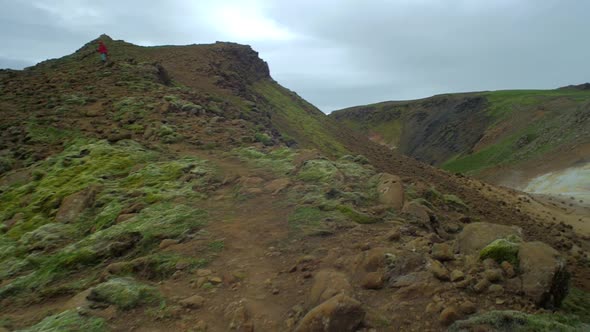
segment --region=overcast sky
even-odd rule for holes
[[[241,0],[162,0],[0,0],[0,67],[21,68],[49,58],[59,57],[71,53],[100,34],[142,45],[209,43],[216,41],[233,41],[252,45],[269,64],[272,76],[281,84],[295,91],[326,112],[345,107],[387,100],[414,99],[447,92],[519,88],[551,88],[590,81],[590,0],[424,0]]]

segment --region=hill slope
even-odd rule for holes
[[[427,163],[439,166],[450,171],[474,175],[498,182],[515,176],[511,171],[519,172],[516,185],[537,175],[586,162],[590,145],[590,91],[583,85],[553,90],[519,90],[440,95],[416,101],[390,102],[355,107],[331,113],[331,117],[350,127],[363,133],[373,140]]]
[[[551,328],[586,328],[589,284],[588,232],[566,223],[574,215],[588,215],[588,211],[567,203],[541,201],[524,194],[451,174],[403,156],[346,130],[308,103],[272,80],[267,66],[250,47],[229,43],[181,46],[141,47],[104,37],[112,57],[106,67],[99,63],[92,41],[73,54],[20,71],[0,71],[0,329],[36,331],[160,331],[272,331],[443,330],[458,319],[455,329],[485,318],[489,324]],[[508,252],[484,261],[480,249],[494,252],[493,240],[509,241]],[[499,230],[491,239],[488,235],[490,227]],[[327,327],[317,327],[318,322],[333,322]],[[562,305],[555,313],[543,309]]]

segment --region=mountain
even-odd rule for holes
[[[513,90],[440,95],[415,101],[387,102],[349,108],[331,113],[332,118],[362,133],[377,142],[417,159],[453,172],[461,172],[494,182],[516,187],[539,175],[587,163],[590,149],[590,91],[587,84],[570,86],[554,90]]]
[[[96,39],[72,54],[21,70],[0,70],[0,295],[0,330],[51,331],[228,331],[328,331],[467,330],[481,327],[567,329],[587,329],[590,285],[588,210],[572,201],[555,201],[488,184],[462,175],[453,174],[392,151],[347,128],[273,80],[267,65],[250,46],[222,42],[204,45],[142,47],[100,35],[109,50],[109,62],[102,64],[96,52]]]

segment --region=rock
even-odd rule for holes
[[[506,261],[504,261],[501,263],[501,267],[504,272],[508,278],[512,278],[516,276],[516,274],[513,265]]]
[[[383,274],[379,272],[368,272],[364,277],[361,283],[361,286],[366,289],[380,289],[383,287],[384,281]]]
[[[435,243],[432,247],[432,251],[431,253],[432,257],[438,260],[442,261],[446,261],[453,260],[454,258],[454,254],[453,254],[451,246],[445,243]]]
[[[429,263],[429,269],[434,276],[438,279],[444,281],[449,281],[450,277],[449,272],[443,264],[438,261],[434,260],[430,260]]]
[[[225,309],[224,316],[229,322],[228,330],[236,330],[242,332],[254,332],[254,326],[251,320],[251,313],[247,305],[247,301],[244,299],[230,303]]]
[[[202,307],[204,305],[205,299],[202,297],[198,295],[194,295],[192,296],[187,298],[180,301],[179,302],[180,305],[186,308],[194,309],[198,309]]]
[[[506,280],[504,284],[505,288],[506,291],[510,293],[519,295],[522,294],[522,282],[520,278],[513,278]]]
[[[484,260],[489,258],[494,259],[497,263],[501,263],[503,261],[507,261],[514,265],[518,263],[517,257],[519,249],[519,240],[512,241],[509,239],[497,239],[492,242],[483,248],[480,252],[480,259]]]
[[[469,315],[475,313],[477,309],[475,304],[472,302],[468,300],[467,300],[459,305],[459,310],[462,314]]]
[[[489,285],[490,287],[490,282],[486,279],[482,279],[473,286],[473,290],[477,293],[481,293],[488,289]]]
[[[521,245],[518,256],[524,294],[529,297],[538,305],[545,308],[549,308],[558,307],[567,294],[569,289],[569,282],[570,276],[566,269],[566,264],[565,260],[557,251],[546,244],[541,242],[529,242]]]
[[[498,269],[489,269],[484,272],[484,273],[487,280],[491,282],[497,282],[502,281],[503,277],[502,276],[502,270]]]
[[[389,241],[396,241],[400,239],[401,237],[401,233],[399,229],[400,228],[396,228],[387,233],[386,238]]]
[[[280,178],[282,179],[277,179],[272,181],[264,186],[264,190],[273,194],[271,195],[275,195],[281,192],[288,187],[291,183],[291,181],[287,178]]]
[[[443,229],[447,232],[453,234],[458,233],[462,228],[461,224],[460,224],[456,222],[448,222],[444,224],[443,225]]]
[[[113,133],[108,136],[107,139],[110,143],[114,143],[121,140],[130,139],[132,138],[132,136],[130,132],[121,132],[119,133]]]
[[[196,332],[206,332],[208,327],[207,323],[205,321],[201,320],[200,320],[195,324],[194,328]]]
[[[426,313],[433,314],[437,314],[441,312],[442,310],[442,306],[440,303],[434,302],[432,302],[427,305],[426,310],[425,308]]]
[[[345,275],[339,272],[328,270],[323,270],[318,272],[315,276],[310,295],[310,305],[317,305],[339,294],[352,295],[352,288]]]
[[[191,263],[187,261],[180,261],[175,264],[175,269],[178,270],[184,270],[190,267]]]
[[[354,332],[364,319],[366,313],[362,307],[360,302],[343,294],[339,294],[317,306],[307,313],[302,319],[300,323],[294,331],[299,332],[315,331],[322,332]]]
[[[495,240],[501,238],[505,238],[509,236],[516,236],[520,235],[520,231],[518,228],[502,225],[483,222],[477,222],[465,225],[463,231],[457,235],[456,247],[458,251],[464,254],[470,254],[479,253],[479,251]]]
[[[208,280],[211,284],[216,285],[221,284],[222,282],[222,278],[215,276],[210,276],[212,277],[208,277]]]
[[[449,306],[442,311],[439,316],[439,320],[443,325],[447,326],[451,324],[460,318],[460,315],[457,309],[453,306]]]
[[[97,190],[97,188],[93,186],[89,187],[76,193],[70,195],[64,198],[61,203],[58,211],[55,218],[58,222],[69,223],[75,222],[85,209],[89,207],[93,204]]]
[[[365,254],[364,258],[362,262],[362,269],[367,272],[374,272],[384,267],[385,265],[385,257],[388,252],[387,248],[372,248],[374,249],[367,250]]]
[[[415,218],[419,221],[423,223],[430,223],[430,213],[429,215],[430,210],[426,207],[415,201],[405,203],[402,209],[402,213],[409,215]]]
[[[493,284],[488,287],[488,292],[493,294],[498,295],[502,294],[504,291],[504,289],[502,285],[497,284]]]
[[[196,271],[196,275],[199,277],[206,277],[211,275],[212,273],[212,271],[208,269],[197,269]]]
[[[163,250],[171,246],[179,243],[179,241],[174,239],[165,239],[161,241],[159,245],[159,249]]]
[[[391,174],[385,173],[381,173],[376,175],[377,181],[377,190],[378,194],[379,202],[389,207],[395,208],[396,210],[400,210],[404,205],[404,191],[401,179],[397,176]]]
[[[450,280],[453,282],[460,281],[464,279],[464,277],[465,277],[463,272],[459,270],[453,270],[450,275]]]

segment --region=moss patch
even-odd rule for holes
[[[477,327],[486,327],[495,331],[504,332],[510,332],[514,331],[518,332],[533,331],[545,332],[562,331],[583,331],[590,327],[582,323],[569,320],[565,320],[554,315],[531,315],[516,311],[491,311],[486,313],[474,316],[468,319],[455,322],[449,329],[450,332],[454,332],[471,331]]]
[[[157,290],[150,286],[138,282],[130,278],[113,278],[106,282],[98,285],[92,289],[89,298],[91,301],[103,302],[115,305],[120,309],[125,310],[146,304],[154,304],[160,300],[160,296]]]
[[[47,317],[35,325],[29,328],[19,331],[24,332],[71,332],[83,331],[94,332],[99,332],[108,331],[106,322],[101,318],[82,316],[72,309],[59,314]]]
[[[518,267],[519,263],[518,259],[519,243],[511,241],[507,239],[497,239],[488,245],[480,251],[480,259],[485,260],[483,259],[491,258],[500,263],[503,261],[507,261],[513,265],[514,267]]]

